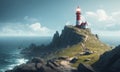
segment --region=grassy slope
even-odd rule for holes
[[[94,52],[94,53],[90,55],[85,55],[81,56],[79,55],[81,51],[82,53],[83,49],[83,48],[81,43],[79,43],[70,47],[66,48],[61,51],[60,51],[57,53],[55,54],[58,56],[65,56],[74,57],[78,57],[79,60],[74,64],[71,66],[77,67],[79,63],[83,63],[91,65],[92,64],[98,60],[100,55],[104,53],[106,51],[110,49],[110,47],[100,41],[92,34],[91,33],[89,29],[84,29],[86,30],[82,29],[79,29],[75,27],[71,26],[69,27],[72,28],[73,28],[77,34],[84,35],[84,36],[88,36],[87,40],[82,42],[88,49],[91,49],[89,50]],[[91,59],[90,61],[84,62],[86,61],[83,61],[87,59]]]

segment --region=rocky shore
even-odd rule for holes
[[[86,65],[82,64],[79,64],[78,68],[75,68],[70,65],[70,62],[64,59],[60,58],[49,60],[45,62],[44,60],[38,57],[36,57],[32,59],[25,64],[20,65],[15,67],[11,70],[4,71],[7,72],[94,72],[94,71],[91,66]]]
[[[62,57],[56,58],[46,61],[45,61],[42,59],[38,57],[36,57],[30,60],[26,63],[15,67],[11,70],[4,71],[7,72],[120,72],[120,45],[118,46],[114,49],[101,55],[100,59],[95,63],[90,66],[91,65],[88,65],[80,63],[79,64],[77,68],[71,66],[71,63],[75,63],[71,61],[77,61],[77,59],[73,58],[72,59],[67,57]]]

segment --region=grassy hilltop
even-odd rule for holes
[[[101,42],[97,36],[91,33],[90,29],[86,28],[88,29],[82,29],[69,25],[71,26],[66,26],[67,28],[71,30],[76,34],[81,35],[79,36],[83,36],[82,39],[84,39],[80,42],[78,42],[78,43],[71,46],[68,46],[68,47],[61,50],[55,54],[55,55],[59,57],[64,56],[73,57],[77,57],[78,59],[79,60],[75,63],[71,65],[76,67],[76,65],[77,67],[79,63],[83,63],[91,65],[92,64],[98,60],[100,55],[104,53],[104,52],[109,50],[111,48],[109,46]],[[86,47],[91,53],[92,51],[92,54],[86,55],[81,55],[84,51],[85,49]],[[85,61],[88,60],[90,61]]]

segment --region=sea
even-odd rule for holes
[[[28,61],[28,60],[23,57],[21,53],[20,55],[20,51],[23,49],[21,48],[26,48],[27,47],[32,43],[36,44],[37,45],[46,44],[46,45],[51,42],[52,38],[50,37],[0,37],[0,72],[5,72],[3,71],[11,69],[16,66],[24,63]]]
[[[24,48],[28,47],[31,43],[33,43],[37,45],[46,44],[46,45],[50,43],[52,41],[52,37],[0,37],[0,72],[5,72],[3,71],[11,69],[16,66],[24,63],[28,61],[28,60],[23,57],[22,54],[20,54],[21,49]],[[111,46],[116,46],[120,44],[120,38],[118,37],[110,37],[104,36],[106,37],[100,37],[100,40],[105,43]]]

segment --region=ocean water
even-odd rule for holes
[[[34,43],[38,45],[43,44],[47,44],[51,42],[52,38],[50,37],[0,37],[0,72],[4,72],[6,70],[11,69],[15,66],[26,62],[28,60],[24,58],[20,53],[21,49],[18,48],[23,48],[27,47],[32,43]],[[112,46],[116,46],[120,44],[120,38],[118,37],[109,37],[103,36],[105,37],[100,37],[100,40],[105,43]]]
[[[26,62],[27,61],[29,61],[23,57],[20,53],[21,49],[19,48],[23,48],[27,47],[32,43],[34,43],[38,45],[43,44],[47,44],[51,41],[51,37],[0,37],[0,72],[4,72],[5,70],[12,69],[14,66],[19,65]]]
[[[100,40],[105,43],[111,46],[116,46],[120,45],[120,37],[118,36],[100,36]]]

